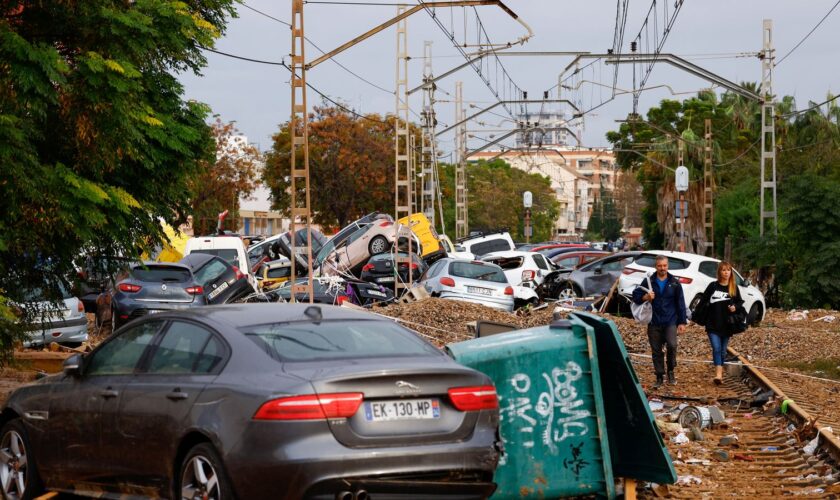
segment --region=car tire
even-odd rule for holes
[[[387,239],[383,236],[380,235],[375,237],[370,241],[369,246],[369,252],[371,256],[381,254],[387,252],[389,248],[389,244]]]
[[[761,322],[762,317],[763,313],[763,308],[759,302],[755,302],[751,307],[748,313],[748,321],[747,321],[750,326],[758,326]]]
[[[581,293],[574,284],[566,282],[559,286],[559,290],[557,296],[558,300],[573,299],[583,297]]]
[[[221,460],[214,448],[208,443],[200,443],[189,451],[180,465],[177,476],[178,480],[176,486],[174,499],[191,500],[195,498],[212,498],[220,500],[228,500],[233,498],[233,493],[230,482],[227,477]]]
[[[3,498],[17,498],[23,500],[33,499],[41,495],[44,490],[37,469],[27,432],[20,418],[15,418],[5,424],[0,432],[0,485],[3,489]]]

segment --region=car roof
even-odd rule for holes
[[[193,269],[195,269],[202,266],[208,262],[213,259],[218,259],[226,263],[223,259],[211,254],[196,252],[197,253],[192,253],[185,256],[178,262],[183,264],[184,266]]]
[[[647,250],[642,252],[642,254],[655,255],[663,255],[667,257],[671,257],[689,261],[692,262],[697,262],[710,260],[716,262],[720,262],[720,260],[710,257],[686,252],[672,251]]]
[[[203,318],[213,322],[221,323],[234,328],[247,325],[301,321],[314,321],[314,318],[305,314],[306,310],[311,307],[319,308],[322,320],[376,320],[387,321],[378,315],[364,311],[358,311],[331,305],[317,304],[238,303],[180,310],[176,313],[159,313],[161,318],[175,314],[179,317],[188,318]]]
[[[145,261],[141,263],[137,263],[131,266],[132,271],[137,268],[150,267],[169,267],[190,270],[190,266],[185,264],[180,263],[185,259],[182,257],[181,261],[175,262],[167,262],[149,261]]]
[[[535,252],[528,251],[512,250],[507,251],[501,251],[493,252],[486,254],[482,256],[482,260],[487,258],[498,257],[508,258],[511,257],[523,257],[534,256]]]

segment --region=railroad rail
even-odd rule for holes
[[[783,496],[795,496],[803,498],[840,498],[839,471],[840,441],[809,412],[822,408],[806,391],[798,392],[795,379],[781,375],[770,378],[739,353],[730,348],[730,354],[737,357],[738,363],[728,363],[723,385],[716,386],[711,383],[711,367],[705,362],[681,361],[677,369],[678,385],[652,389],[653,376],[650,359],[643,355],[633,359],[637,373],[651,398],[659,398],[670,404],[685,403],[698,406],[715,405],[725,412],[726,422],[702,430],[703,440],[681,445],[668,443],[680,480],[676,485],[656,485],[638,490],[638,498],[715,498],[724,497],[757,498],[777,498]],[[776,404],[765,407],[755,402],[757,396],[770,390],[779,401],[788,400],[785,414],[779,415]],[[817,452],[809,456],[802,449],[818,432],[820,436]],[[736,444],[724,445],[723,437],[737,435]],[[720,451],[726,452],[724,458],[718,459]],[[667,432],[667,442],[674,432]]]

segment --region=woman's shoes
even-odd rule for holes
[[[716,376],[713,380],[714,384],[717,385],[721,385],[722,383],[722,379],[717,377]]]
[[[714,384],[717,385],[721,385],[722,383],[723,371],[723,367],[721,366],[716,366],[715,368],[716,372],[715,376],[713,380]]]

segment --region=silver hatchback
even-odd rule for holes
[[[497,265],[486,262],[461,259],[445,258],[439,260],[432,265],[420,279],[420,283],[433,297],[437,297],[470,302],[509,312],[514,309],[514,291],[502,269]]]

